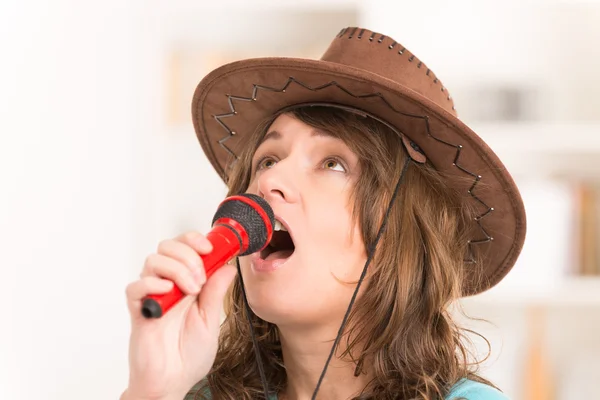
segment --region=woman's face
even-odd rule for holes
[[[275,120],[253,157],[253,178],[247,191],[264,197],[273,209],[277,220],[286,228],[293,242],[293,247],[283,232],[274,233],[274,248],[239,258],[250,305],[256,314],[263,319],[281,326],[319,325],[333,323],[338,325],[347,307],[366,260],[366,253],[360,230],[352,219],[349,195],[360,171],[357,157],[342,141],[317,130],[284,113]]]

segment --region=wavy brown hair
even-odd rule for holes
[[[368,371],[374,378],[355,399],[442,399],[462,377],[491,384],[476,374],[478,363],[469,349],[471,331],[458,326],[452,319],[450,307],[461,295],[470,222],[475,214],[465,200],[468,195],[449,186],[443,176],[430,165],[410,162],[364,283],[365,289],[354,305],[344,332],[342,357],[356,364],[356,374]],[[344,141],[359,158],[361,174],[353,188],[353,214],[367,250],[372,247],[407,155],[397,134],[383,124],[369,118],[330,107],[303,107],[287,112],[293,117]],[[264,395],[250,332],[254,329],[270,391],[278,393],[286,388],[286,376],[277,326],[251,314],[252,329],[249,324],[239,278],[236,277],[226,301],[226,317],[222,326],[216,360],[208,377],[196,386],[193,398],[200,399],[210,390],[213,400],[263,399]],[[278,115],[263,123],[244,146],[245,150],[232,170],[228,181],[229,195],[245,192],[251,180],[251,159],[267,129]]]

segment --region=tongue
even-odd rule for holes
[[[276,251],[268,255],[265,259],[265,260],[286,259],[292,254],[294,250],[290,249],[285,249],[287,250],[282,250]]]

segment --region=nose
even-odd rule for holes
[[[295,203],[298,199],[298,193],[296,184],[297,180],[290,171],[286,168],[285,161],[280,161],[273,167],[267,170],[263,171],[257,180],[258,186],[258,194],[270,203],[278,202]]]

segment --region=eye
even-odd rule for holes
[[[322,166],[326,169],[330,169],[330,170],[342,172],[346,172],[346,170],[342,163],[338,160],[334,158],[326,159]]]
[[[273,167],[276,163],[276,161],[271,157],[266,156],[260,159],[257,163],[256,171],[257,170],[268,169]]]

